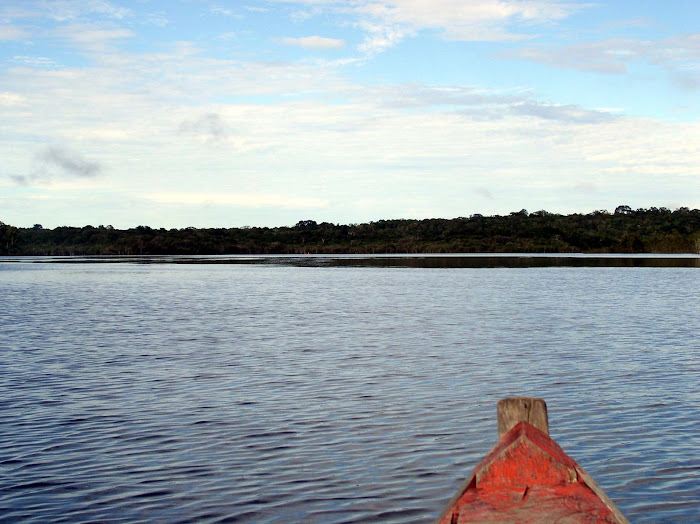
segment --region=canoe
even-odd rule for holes
[[[449,524],[481,522],[524,523],[548,522],[577,523],[629,523],[617,507],[592,478],[549,437],[546,403],[541,398],[517,397],[498,401],[499,440],[450,501],[436,523]]]

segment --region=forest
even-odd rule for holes
[[[449,219],[397,219],[345,225],[303,220],[290,227],[194,228],[167,229],[144,226],[121,230],[109,225],[45,228],[39,223],[30,228],[16,227],[0,222],[0,255],[48,255],[214,255],[237,254],[345,254],[414,253],[700,253],[700,210],[682,207],[672,211],[666,208],[633,209],[623,204],[612,212],[601,210],[586,214],[561,215],[542,210],[530,213],[524,209],[507,215],[485,216],[477,214]]]

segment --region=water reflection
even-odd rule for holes
[[[171,255],[155,256],[122,256],[30,257],[0,257],[0,263],[96,263],[177,264],[222,264],[271,265],[301,267],[400,267],[423,268],[517,268],[540,267],[700,267],[700,255],[690,254],[663,255],[655,254],[636,254],[632,255],[612,254],[587,255],[581,254],[417,254],[395,255],[231,255],[175,256]]]

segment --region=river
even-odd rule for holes
[[[676,522],[700,519],[700,271],[697,257],[509,257],[441,257],[149,257],[80,259],[2,258],[0,269],[0,521],[221,522],[430,522],[497,439],[495,404],[500,398],[523,395],[543,397],[548,402],[551,435],[603,488],[632,522]]]

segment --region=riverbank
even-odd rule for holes
[[[639,209],[635,211],[620,205],[614,213],[599,211],[587,214],[560,215],[541,211],[530,213],[524,210],[503,216],[474,215],[449,219],[402,219],[343,225],[305,220],[291,227],[193,228],[168,229],[143,226],[122,230],[109,226],[57,227],[51,230],[38,224],[31,228],[19,228],[0,223],[0,255],[202,255],[257,254],[503,253],[700,253],[700,210],[683,208],[673,211],[663,208]]]

